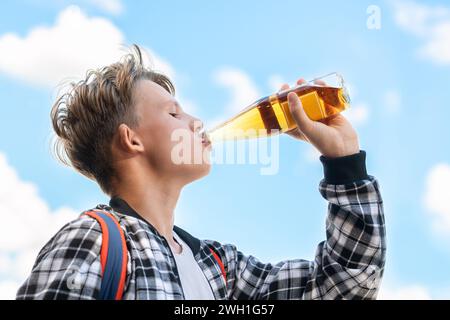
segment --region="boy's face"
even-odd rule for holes
[[[141,80],[136,83],[133,94],[135,106],[139,121],[138,125],[134,130],[138,135],[144,147],[143,155],[148,164],[159,173],[172,178],[176,178],[185,183],[191,182],[208,174],[210,169],[210,163],[209,159],[211,146],[198,132],[203,125],[200,120],[184,112],[174,97],[159,85],[149,80]],[[180,164],[179,157],[181,148],[183,155],[188,155],[187,160]]]

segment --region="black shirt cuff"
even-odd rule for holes
[[[352,155],[341,157],[336,158],[332,158],[326,157],[322,155],[320,158],[324,168],[324,172],[325,182],[331,184],[345,184],[369,178],[368,177],[365,160],[366,160],[366,153],[364,150],[360,150],[360,152]]]

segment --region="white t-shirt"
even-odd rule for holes
[[[174,232],[173,232],[175,240],[179,243],[182,248],[181,254],[174,253],[174,255],[179,275],[186,300],[213,300],[215,299],[210,285],[200,267],[194,258],[193,252],[187,244]]]

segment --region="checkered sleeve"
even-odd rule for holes
[[[322,196],[329,202],[326,220],[326,239],[317,246],[314,261],[299,259],[281,261],[275,264],[263,263],[253,256],[248,256],[237,250],[234,245],[225,245],[221,248],[225,258],[225,266],[227,270],[227,288],[230,299],[375,299],[384,269],[385,253],[385,228],[382,201],[377,180],[365,172],[365,154],[362,150],[359,155],[348,158],[340,164],[328,159],[321,159],[325,166],[325,179],[320,182],[319,190]]]
[[[20,300],[27,299],[60,299],[64,300],[87,299],[95,299],[99,293],[101,282],[101,273],[100,252],[102,239],[102,235],[100,226],[93,218],[83,215],[77,219],[67,224],[43,247],[38,256],[32,269],[31,273],[25,282],[19,289],[17,293],[16,299]]]

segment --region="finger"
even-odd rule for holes
[[[314,127],[314,122],[307,115],[298,96],[292,92],[288,94],[288,101],[291,114],[301,132],[308,138]]]
[[[297,85],[300,85],[306,83],[306,80],[302,78],[298,80],[297,81]]]
[[[289,85],[286,83],[282,84],[282,85],[279,91],[283,91],[284,90],[289,89]]]

